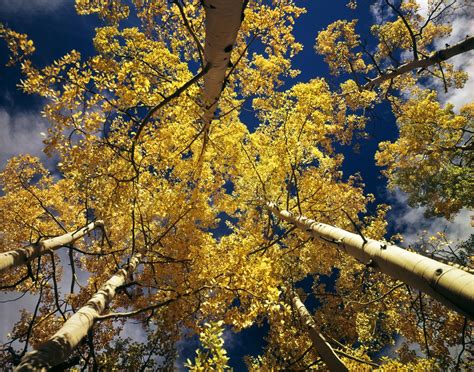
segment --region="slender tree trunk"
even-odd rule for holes
[[[400,66],[394,70],[388,73],[380,75],[367,83],[362,87],[365,89],[371,89],[385,81],[392,79],[400,75],[418,68],[426,68],[447,60],[455,56],[474,49],[474,37],[466,37],[464,40],[452,46],[437,51],[430,55],[429,57],[408,62]]]
[[[307,232],[314,237],[326,242],[332,243],[360,261],[364,263],[373,265],[378,270],[419,290],[438,300],[448,307],[474,320],[474,275],[462,270],[390,244],[370,239],[366,239],[361,236],[336,227],[317,222],[303,216],[296,216],[285,210],[281,210],[273,203],[268,202],[263,205],[279,218],[286,221]]]
[[[209,65],[209,70],[204,76],[204,83],[203,100],[205,107],[203,117],[204,133],[206,135],[215,111],[217,107],[217,103],[224,86],[224,81],[227,69],[230,65],[230,55],[235,43],[238,31],[242,20],[243,6],[243,0],[204,0],[203,5],[205,9],[206,17],[205,25],[206,33],[204,52],[205,65]]]
[[[49,251],[53,251],[63,246],[70,244],[86,235],[88,233],[98,227],[103,228],[104,224],[103,221],[98,220],[89,224],[86,226],[74,232],[69,233],[49,239],[44,240],[26,247],[6,252],[0,254],[0,274],[8,269],[22,265],[27,263]]]
[[[92,297],[89,301],[65,322],[61,329],[57,332],[46,342],[37,349],[25,354],[15,371],[45,371],[65,361],[68,357],[81,341],[88,333],[97,318],[104,310],[114,297],[118,287],[124,285],[139,263],[140,255],[136,254],[131,258],[127,268],[122,268],[105,283]]]
[[[295,294],[292,299],[294,305],[308,330],[308,333],[316,350],[330,371],[340,372],[341,371],[348,371],[347,368],[321,333],[317,329],[315,321],[297,294]]]

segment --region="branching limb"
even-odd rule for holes
[[[460,352],[459,353],[457,358],[457,362],[455,367],[455,371],[459,371],[460,369],[460,365],[462,356],[465,350],[466,345],[465,340],[466,331],[468,322],[467,318],[465,317],[464,319],[463,326],[461,334],[461,343],[462,347]]]
[[[350,216],[343,208],[342,210],[344,214],[345,214],[352,224],[354,228],[360,236],[365,244],[369,243],[368,242],[367,239],[366,239],[358,225],[355,222]]]
[[[408,22],[406,18],[400,10],[400,9],[394,6],[390,1],[386,0],[385,0],[386,4],[400,17],[406,28],[410,36],[412,43],[413,52],[413,56],[415,61],[419,59],[418,55],[417,40],[412,28]]]
[[[174,0],[173,3],[176,4],[180,12],[180,14],[186,27],[196,44],[197,49],[201,66],[204,66],[204,49],[199,40],[194,30],[190,24],[187,18],[180,0]]]
[[[32,318],[28,325],[28,329],[26,333],[26,337],[24,346],[23,350],[20,355],[20,359],[26,353],[28,349],[29,339],[30,339],[33,328],[39,309],[39,307],[42,301],[43,291],[43,283],[41,283],[40,286],[40,290],[37,303],[36,303]]]
[[[371,80],[362,87],[365,89],[371,89],[385,81],[394,79],[396,77],[413,70],[420,68],[427,68],[449,59],[455,56],[474,49],[474,37],[466,37],[465,39],[452,46],[437,51],[425,58],[411,61],[401,65],[392,71],[382,74]]]
[[[95,321],[101,321],[109,319],[113,319],[131,317],[142,313],[162,307],[163,307],[177,300],[180,297],[174,299],[170,299],[163,302],[155,304],[142,308],[133,311],[125,312],[111,313],[102,315],[97,317]]]
[[[387,291],[387,292],[380,296],[374,299],[367,302],[360,302],[349,300],[346,304],[347,307],[350,303],[355,303],[359,305],[366,306],[367,306],[373,303],[378,302],[385,298],[386,297],[394,291],[399,288],[405,285],[404,283],[399,283]]]
[[[133,140],[133,148],[134,148],[144,128],[147,124],[153,115],[156,111],[163,107],[175,98],[179,97],[183,92],[196,82],[207,73],[210,68],[210,64],[206,64],[201,71],[188,81],[185,83],[172,94],[164,98],[160,103],[149,110],[140,124],[137,130]]]

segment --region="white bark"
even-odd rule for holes
[[[299,314],[304,324],[308,328],[308,333],[316,350],[330,371],[348,371],[347,368],[324,337],[317,329],[315,321],[297,294],[295,294],[292,299],[293,303]]]
[[[222,91],[227,68],[229,65],[231,52],[234,46],[242,18],[243,6],[243,0],[203,0],[206,16],[205,26],[206,32],[204,51],[205,66],[209,66],[209,70],[204,76],[204,83],[203,100],[205,108],[203,116],[203,122],[204,128],[208,128],[216,110],[218,100]]]
[[[87,225],[79,230],[49,239],[44,240],[32,245],[14,250],[5,252],[0,254],[0,273],[8,269],[25,264],[49,251],[53,251],[63,246],[70,244],[86,235],[88,233],[98,227],[103,228],[104,224],[103,221],[98,220]]]
[[[46,342],[37,349],[25,354],[15,371],[46,371],[50,368],[59,364],[67,359],[68,357],[81,341],[86,336],[96,320],[115,296],[117,288],[125,284],[139,263],[140,255],[136,254],[131,258],[127,268],[121,269],[106,282],[93,296],[88,302],[66,321],[61,329],[57,332]]]
[[[379,85],[383,82],[394,78],[407,72],[420,68],[427,68],[470,50],[474,49],[474,37],[466,37],[465,40],[441,50],[435,52],[426,58],[411,61],[402,65],[388,73],[382,74],[368,82],[362,87],[365,89],[370,89],[375,86]]]
[[[272,212],[279,218],[288,222],[307,232],[312,236],[326,242],[332,243],[360,261],[367,264],[372,264],[376,269],[421,291],[438,300],[448,307],[474,320],[474,275],[457,268],[387,243],[369,239],[365,242],[361,236],[336,227],[317,222],[303,216],[296,216],[285,210],[281,210],[273,203],[264,203],[265,207]]]

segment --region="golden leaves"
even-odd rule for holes
[[[205,323],[202,331],[200,334],[200,339],[203,349],[196,349],[196,357],[193,363],[188,359],[184,366],[190,369],[190,371],[203,372],[211,370],[216,371],[222,371],[229,370],[229,366],[227,365],[229,358],[225,349],[224,348],[224,340],[222,336],[224,331],[222,321]]]
[[[359,36],[355,31],[357,20],[349,21],[351,22],[339,20],[329,25],[327,29],[319,33],[316,42],[315,48],[318,53],[325,56],[325,60],[328,64],[332,73],[337,75],[341,72],[356,72],[366,70],[365,62],[363,61],[361,52],[354,52],[353,49],[360,45]]]
[[[83,15],[98,13],[100,17],[108,20],[113,23],[117,23],[121,20],[127,18],[129,14],[129,8],[127,5],[123,4],[121,0],[110,0],[106,1],[96,0],[75,0],[75,7],[78,14]]]
[[[4,193],[0,200],[2,225],[7,232],[1,235],[1,250],[50,234],[57,234],[61,224],[74,227],[95,216],[105,220],[107,238],[101,243],[90,239],[76,244],[83,251],[72,260],[78,268],[92,274],[80,292],[67,297],[68,305],[79,306],[133,251],[143,253],[143,265],[134,278],[139,288],[120,293],[112,307],[143,308],[150,304],[170,301],[169,306],[136,317],[144,322],[166,323],[167,331],[178,324],[201,331],[203,348],[189,367],[197,370],[226,368],[228,361],[221,338],[224,322],[238,330],[269,320],[268,350],[252,362],[256,369],[289,368],[299,358],[307,366],[317,358],[286,299],[288,287],[314,273],[313,293],[320,306],[315,315],[323,331],[333,338],[365,343],[353,353],[367,360],[368,344],[390,342],[393,330],[419,342],[420,333],[408,308],[411,299],[406,291],[361,263],[345,257],[327,243],[310,240],[304,231],[295,230],[261,211],[256,201],[260,196],[279,203],[296,214],[301,212],[317,220],[352,230],[374,196],[365,195],[360,177],[342,177],[343,156],[334,150],[341,143],[350,143],[354,133],[363,131],[366,119],[361,113],[379,100],[378,92],[365,90],[355,79],[341,83],[339,95],[333,92],[325,79],[314,79],[282,91],[277,89],[287,76],[295,77],[298,72],[291,68],[291,57],[302,49],[292,34],[295,19],[305,11],[289,0],[278,2],[278,7],[257,0],[248,4],[216,117],[212,122],[207,145],[203,153],[201,86],[198,81],[153,114],[138,141],[135,136],[144,116],[190,79],[198,56],[196,41],[204,41],[203,9],[198,1],[188,1],[182,7],[191,29],[187,29],[178,8],[163,1],[133,0],[142,24],[138,27],[123,27],[120,22],[132,8],[118,1],[77,0],[76,7],[81,14],[98,13],[113,25],[97,28],[94,43],[97,54],[85,59],[74,50],[49,66],[38,68],[23,57],[34,50],[24,35],[3,31],[13,40],[14,56],[22,60],[23,90],[50,99],[42,114],[51,121],[46,151],[59,157],[57,180],[31,157],[13,159],[1,175]],[[394,144],[383,143],[378,162],[387,166],[392,183],[402,173],[410,186],[449,162],[448,150],[463,144],[461,132],[472,127],[474,105],[465,106],[458,115],[449,107],[442,108],[430,92],[402,104],[399,113],[401,138]],[[317,50],[325,55],[333,73],[368,73],[375,67],[364,60],[355,21],[338,21],[319,34]],[[373,30],[381,43],[374,61],[384,63],[393,49],[410,50],[410,40],[405,25],[398,19]],[[386,207],[380,205],[374,218],[367,218],[363,232],[367,237],[382,238],[386,227]],[[253,103],[260,125],[252,134],[239,118],[248,97],[255,97]],[[447,27],[426,27],[419,46],[424,53],[435,38],[448,32]],[[101,326],[97,343],[105,348],[119,329]],[[417,80],[411,76],[384,83],[382,89],[411,87]],[[463,77],[443,64],[450,84],[462,85]],[[331,275],[337,266],[334,291],[322,283],[323,274]],[[410,24],[415,25],[414,2],[408,2],[403,11],[411,13]],[[247,46],[254,42],[262,44],[258,53],[249,54]],[[114,359],[103,357],[101,362],[113,369]],[[228,230],[218,225],[223,220]],[[454,320],[445,323],[453,328]]]
[[[11,54],[7,63],[7,66],[12,66],[18,62],[21,62],[27,56],[31,54],[35,51],[35,48],[32,40],[30,40],[26,34],[22,34],[12,30],[6,27],[0,23],[0,38],[4,39]]]

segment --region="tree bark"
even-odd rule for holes
[[[235,43],[238,31],[242,20],[243,8],[243,0],[204,0],[203,5],[205,9],[206,17],[205,29],[206,34],[204,52],[205,66],[209,66],[209,70],[204,76],[204,85],[203,98],[204,106],[203,123],[204,133],[207,134],[210,123],[214,115],[220,95],[224,87],[226,71],[230,64],[230,55]]]
[[[305,231],[317,239],[334,244],[363,263],[370,264],[378,270],[419,290],[438,300],[448,307],[474,320],[474,275],[462,270],[390,244],[370,239],[366,239],[361,236],[336,227],[317,222],[303,216],[296,216],[285,210],[281,210],[273,203],[268,202],[263,205],[279,218],[288,222]]]
[[[313,318],[297,294],[295,294],[292,299],[293,303],[299,314],[304,324],[308,328],[308,333],[316,350],[330,371],[348,371],[347,368],[321,333],[317,329],[316,324]]]
[[[65,322],[61,329],[57,332],[46,342],[37,349],[25,354],[20,363],[15,370],[20,372],[31,371],[45,371],[65,361],[68,357],[81,341],[86,336],[96,320],[115,296],[117,288],[124,285],[139,263],[140,258],[140,254],[136,254],[131,258],[127,268],[122,268],[105,283],[93,296],[89,301]]]
[[[49,251],[53,251],[63,246],[70,244],[86,235],[88,233],[98,227],[103,228],[104,224],[103,221],[98,220],[89,224],[86,226],[74,232],[69,233],[49,239],[44,240],[32,245],[14,250],[5,252],[0,254],[0,274],[8,269],[22,265],[27,263]]]
[[[379,75],[379,76],[371,80],[362,87],[364,89],[371,89],[376,86],[387,80],[390,80],[400,75],[418,68],[427,68],[470,50],[474,49],[474,37],[466,37],[464,40],[452,46],[436,51],[428,57],[423,59],[415,60],[403,64],[394,70],[388,73]]]

